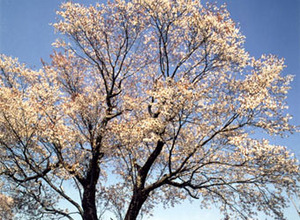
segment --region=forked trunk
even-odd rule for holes
[[[144,193],[137,191],[135,191],[132,197],[131,202],[129,206],[124,220],[136,220],[139,213],[142,207],[142,206],[145,202],[148,197],[148,195]]]

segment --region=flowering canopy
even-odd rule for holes
[[[43,68],[37,71],[29,69],[15,59],[0,55],[0,155],[1,159],[0,168],[2,176],[8,180],[14,190],[9,193],[12,199],[21,195],[28,205],[20,206],[27,215],[48,219],[57,216],[73,219],[77,214],[84,219],[99,219],[102,214],[100,202],[109,208],[120,219],[136,219],[139,214],[148,213],[156,202],[172,205],[189,197],[201,199],[201,207],[216,202],[225,215],[237,215],[245,219],[256,216],[256,210],[283,219],[282,210],[286,205],[284,191],[295,192],[298,172],[298,162],[284,146],[275,146],[255,135],[255,131],[263,131],[270,135],[283,135],[296,129],[288,123],[291,117],[286,112],[285,98],[292,78],[281,74],[284,67],[283,60],[271,55],[264,55],[258,59],[251,57],[243,48],[244,38],[224,7],[218,8],[213,5],[205,5],[193,0],[133,0],[128,2],[117,0],[106,4],[87,7],[69,2],[62,5],[59,14],[62,18],[52,26],[64,36],[52,45],[57,48],[52,57],[52,64],[43,63]],[[63,209],[57,203],[63,199],[75,208],[73,212]],[[79,199],[71,196],[71,187],[79,193]]]

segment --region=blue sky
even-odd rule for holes
[[[288,96],[289,111],[294,117],[292,122],[297,125],[300,125],[300,0],[219,0],[218,4],[226,3],[233,19],[238,23],[242,32],[246,37],[246,42],[245,46],[252,56],[258,57],[262,54],[267,54],[271,53],[285,58],[287,67],[284,71],[284,74],[289,74],[296,75]],[[56,38],[53,28],[49,24],[55,22],[56,15],[55,12],[59,7],[61,0],[0,0],[0,53],[15,57],[19,57],[19,61],[27,63],[31,68],[38,68],[41,66],[40,59],[49,60],[49,56],[52,52],[51,44]],[[163,220],[196,219],[209,220],[220,219],[216,210],[209,210],[199,211],[196,200],[192,206],[188,203],[168,210],[156,209],[153,220],[165,219]],[[285,139],[274,138],[272,141],[277,144],[284,144],[294,151],[300,159],[300,133],[296,133]],[[290,220],[299,219],[294,209],[289,209],[285,212]],[[89,0],[72,0],[75,2],[93,3],[95,1]]]

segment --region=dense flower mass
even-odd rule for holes
[[[274,145],[254,132],[266,132],[265,139],[269,135],[282,135],[296,130],[289,122],[291,116],[286,113],[286,96],[292,76],[282,76],[284,61],[272,55],[264,55],[257,60],[244,50],[244,38],[224,6],[205,5],[193,0],[134,0],[130,1],[116,0],[103,5],[87,6],[69,2],[62,4],[61,11],[57,12],[61,19],[53,25],[62,37],[53,43],[56,51],[51,55],[52,63],[43,63],[43,69],[31,70],[17,60],[4,55],[0,56],[0,177],[10,188],[4,193],[12,198],[22,195],[20,212],[30,219],[55,219],[59,216],[72,219],[78,216],[85,220],[94,220],[113,214],[119,219],[136,219],[139,215],[148,214],[158,201],[170,205],[190,197],[200,199],[202,208],[211,203],[217,203],[225,216],[233,215],[243,219],[255,218],[259,211],[280,219],[284,218],[282,210],[287,204],[285,193],[296,193],[299,168],[296,158],[283,146]],[[60,200],[66,200],[74,211],[69,211],[59,206]],[[71,196],[75,190],[80,196]]]

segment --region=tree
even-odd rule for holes
[[[284,65],[283,60],[271,55],[255,59],[246,52],[243,46],[244,38],[224,7],[219,8],[214,5],[202,6],[199,1],[187,0],[133,0],[128,2],[117,0],[106,4],[87,7],[69,2],[62,5],[59,14],[62,18],[52,26],[63,36],[53,44],[56,49],[50,64],[43,62],[43,69],[33,71],[13,58],[2,55],[0,59],[1,76],[0,81],[0,121],[1,179],[13,189],[5,193],[14,199],[22,198],[20,208],[23,218],[51,219],[64,218],[73,219],[76,214],[85,220],[100,220],[100,207],[106,207],[120,219],[132,220],[143,214],[147,214],[156,203],[173,204],[189,198],[201,199],[201,208],[211,203],[217,203],[227,219],[233,214],[243,219],[256,216],[257,212],[262,212],[280,219],[284,218],[282,210],[287,204],[286,192],[293,193],[297,191],[297,181],[299,170],[298,162],[284,146],[274,146],[254,132],[265,132],[265,136],[280,135],[295,131],[295,127],[289,124],[291,116],[287,114],[285,99],[292,77],[281,75]],[[58,206],[61,200],[67,201],[76,211],[70,211]]]

